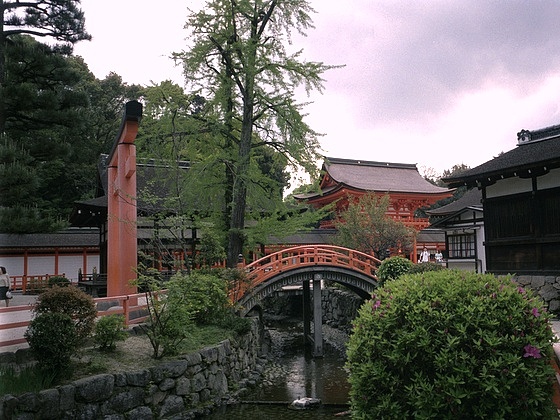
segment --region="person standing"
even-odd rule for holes
[[[420,263],[422,263],[429,262],[430,258],[430,255],[426,247],[424,247],[422,252],[420,255]]]
[[[8,307],[9,305],[9,300],[6,295],[10,288],[10,279],[9,275],[8,275],[5,267],[1,266],[0,267],[0,300],[4,299],[5,303],[5,306]]]

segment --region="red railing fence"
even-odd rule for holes
[[[100,317],[115,314],[123,314],[126,326],[142,323],[148,318],[148,304],[146,296],[143,292],[138,294],[107,297],[94,299],[95,304],[99,308],[107,307],[109,309],[98,310],[97,315]],[[26,341],[23,335],[31,320],[33,315],[32,308],[32,304],[8,307],[0,307],[0,353],[3,346],[4,347],[25,343]]]

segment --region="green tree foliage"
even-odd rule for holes
[[[461,163],[462,164],[457,164],[453,165],[450,169],[446,170],[443,171],[442,175],[438,181],[438,185],[442,186],[446,186],[444,180],[451,177],[457,176],[465,172],[471,168],[467,164]]]
[[[47,312],[40,314],[31,321],[28,328],[25,333],[25,337],[29,344],[32,353],[38,363],[40,368],[46,376],[51,376],[57,379],[64,377],[69,370],[70,366],[70,359],[78,347],[78,340],[76,340],[76,326],[72,319],[69,315],[59,312]]]
[[[96,164],[100,153],[109,151],[122,114],[122,104],[124,100],[138,95],[138,88],[125,86],[117,75],[110,75],[101,82],[94,77],[80,58],[65,55],[48,46],[39,43],[29,36],[12,37],[7,49],[7,85],[3,91],[3,100],[8,106],[5,116],[5,133],[0,142],[0,193],[2,197],[2,207],[0,211],[1,229],[5,232],[25,233],[55,230],[64,226],[74,201],[92,197],[95,190]]]
[[[146,215],[157,228],[157,235],[149,239],[149,247],[165,254],[168,247],[160,241],[164,238],[173,238],[176,248],[188,251],[192,245],[183,233],[188,230],[206,230],[213,226],[218,230],[223,230],[222,216],[225,208],[223,200],[223,173],[218,168],[222,159],[215,154],[221,152],[214,147],[213,136],[199,120],[197,116],[205,106],[204,99],[196,95],[187,95],[180,86],[168,81],[144,88],[142,92],[145,110],[137,142],[139,161],[153,165],[152,178],[143,189],[138,192],[140,202],[151,209]]]
[[[467,186],[461,186],[454,191],[452,196],[438,201],[428,208],[422,208],[417,211],[416,216],[425,218],[429,216],[425,212],[425,210],[430,209],[435,209],[446,205],[452,202],[457,200],[463,196],[467,190]],[[441,177],[428,178],[425,176],[426,179],[438,186],[445,187],[447,186],[444,179],[460,174],[470,169],[470,167],[462,163],[454,165],[452,168],[443,171]]]
[[[68,54],[71,50],[71,46],[81,40],[88,40],[92,38],[85,30],[85,20],[84,15],[79,6],[80,0],[31,0],[25,1],[3,0],[0,6],[1,23],[0,28],[0,133],[5,132],[5,111],[10,108],[4,102],[5,94],[2,89],[11,84],[5,77],[10,72],[6,70],[6,63],[10,63],[6,53],[7,49],[14,37],[22,35],[29,35],[41,38],[47,38],[60,42]],[[56,48],[61,50],[60,45]]]
[[[173,355],[177,353],[182,342],[188,338],[190,329],[193,324],[190,313],[186,304],[187,297],[184,294],[180,293],[180,289],[173,280],[169,281],[166,285],[169,289],[167,294],[162,292],[161,287],[161,283],[158,277],[159,273],[153,269],[149,269],[139,273],[138,278],[139,283],[145,288],[149,315],[147,322],[141,326],[142,329],[147,336],[153,349],[152,358],[159,359],[167,355]]]
[[[33,310],[37,316],[47,313],[60,313],[68,316],[73,322],[75,327],[74,338],[77,344],[82,344],[91,334],[94,328],[97,311],[92,297],[76,287],[64,287],[55,286],[40,294]]]
[[[227,311],[230,306],[227,293],[227,287],[225,281],[215,275],[202,273],[195,271],[188,275],[179,273],[173,276],[173,281],[169,288],[169,294],[174,293],[185,296],[186,298],[184,303],[192,319],[199,324],[217,324],[220,320],[224,319]]]
[[[223,242],[212,229],[202,230],[200,245],[198,248],[199,252],[196,257],[196,264],[201,267],[211,268],[215,264],[223,262],[226,256],[225,249],[222,244]]]
[[[312,171],[316,160],[318,147],[317,134],[304,122],[302,110],[304,105],[295,101],[295,90],[301,86],[308,92],[314,89],[322,90],[322,73],[331,68],[322,63],[302,61],[300,51],[289,53],[286,48],[293,30],[303,33],[312,26],[310,14],[313,10],[307,1],[223,0],[210,0],[199,12],[190,14],[186,27],[191,30],[192,47],[187,51],[175,54],[175,58],[182,61],[186,78],[199,86],[201,96],[209,98],[208,107],[212,112],[214,129],[223,137],[223,149],[227,152],[225,200],[229,217],[228,228],[228,266],[233,267],[243,249],[248,187],[251,181],[251,161],[255,149],[262,145],[269,145],[290,160]]]
[[[393,418],[484,419],[488,418],[529,419],[558,418],[552,402],[552,383],[555,379],[549,360],[552,354],[553,334],[549,323],[550,317],[543,308],[542,299],[519,287],[509,279],[480,274],[445,270],[405,276],[387,283],[373,294],[372,299],[363,305],[355,322],[347,350],[352,414],[352,419]]]
[[[387,250],[395,248],[405,251],[410,248],[415,232],[401,223],[386,216],[389,206],[389,196],[378,197],[374,194],[366,194],[357,201],[349,200],[348,208],[340,214],[336,222],[337,234],[335,240],[336,244],[371,254],[381,259],[385,258]]]
[[[217,262],[218,253],[222,262],[224,257],[219,248],[227,248],[226,238],[223,234],[229,223],[229,214],[226,199],[228,187],[227,169],[230,165],[229,151],[224,147],[223,134],[216,129],[218,125],[206,100],[195,94],[187,94],[176,84],[167,81],[144,89],[142,96],[145,103],[145,113],[137,143],[139,158],[153,165],[153,181],[149,182],[146,188],[139,191],[139,201],[144,204],[148,202],[153,212],[147,216],[157,228],[154,235],[146,242],[148,247],[172,259],[174,255],[167,253],[169,246],[162,240],[173,238],[176,248],[186,251],[193,248],[189,235],[180,236],[184,231],[197,231],[197,248],[205,254],[197,263]],[[316,221],[308,211],[302,217],[300,210],[288,209],[283,202],[283,190],[288,182],[285,157],[269,145],[264,144],[254,150],[251,157],[248,175],[246,216],[251,221],[245,231],[246,243],[250,248],[267,242],[271,233],[281,232],[289,234]],[[213,242],[212,246],[217,255],[209,255],[209,241]]]

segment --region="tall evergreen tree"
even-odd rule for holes
[[[85,30],[85,17],[79,6],[81,0],[28,0],[24,1],[14,0],[3,0],[0,6],[0,133],[4,133],[6,106],[3,101],[7,75],[6,70],[6,53],[9,42],[16,36],[27,35],[42,38],[46,37],[61,42],[60,48],[64,48],[67,53],[71,51],[71,45],[81,40],[88,40],[92,38]]]
[[[199,87],[201,94],[210,99],[209,104],[214,107],[214,115],[219,115],[224,141],[223,147],[230,153],[226,168],[227,185],[225,195],[228,205],[228,247],[227,254],[228,266],[233,267],[243,250],[248,186],[251,181],[251,159],[254,149],[260,146],[267,145],[284,155],[291,163],[303,166],[309,171],[315,170],[315,163],[318,159],[318,134],[305,123],[302,112],[304,104],[295,101],[295,90],[302,86],[308,92],[315,89],[321,91],[323,87],[322,73],[333,67],[319,62],[302,61],[301,52],[289,53],[288,46],[291,42],[290,34],[294,29],[303,35],[312,25],[310,14],[314,11],[306,0],[209,0],[200,12],[190,14],[186,27],[191,29],[192,48],[175,55],[176,59],[182,60],[186,79]]]
[[[81,58],[62,54],[57,49],[38,42],[29,36],[21,35],[12,39],[6,50],[8,74],[3,100],[7,105],[5,133],[0,144],[0,164],[9,177],[0,181],[0,230],[7,232],[34,232],[56,229],[62,226],[67,219],[74,201],[92,196],[95,188],[96,163],[100,154],[109,152],[120,122],[124,100],[137,98],[139,87],[124,85],[119,76],[111,75],[101,82],[93,76]],[[13,179],[10,174],[27,174],[18,180]]]

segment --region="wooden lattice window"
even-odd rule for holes
[[[474,258],[476,255],[475,246],[475,242],[476,238],[474,233],[468,234],[452,235],[448,236],[448,246],[449,258]]]

